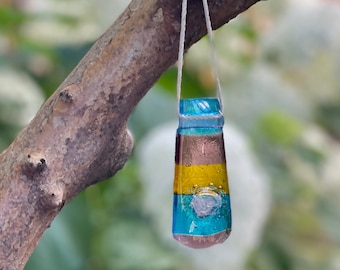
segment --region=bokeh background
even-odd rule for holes
[[[135,148],[129,161],[122,170],[112,178],[85,190],[63,209],[46,232],[24,270],[48,269],[53,270],[113,269],[120,270],[198,270],[204,269],[221,270],[340,270],[340,23],[340,0],[282,0],[260,2],[248,11],[214,33],[217,58],[224,93],[225,135],[233,215],[233,233],[224,244],[205,250],[190,250],[173,241],[171,235],[171,221],[174,145],[177,116],[175,89],[177,68],[171,67],[140,103],[131,117],[129,125],[135,139]],[[128,4],[126,0],[2,0],[0,6],[0,151],[6,148],[19,132],[32,118],[43,102],[58,86],[96,40]],[[209,41],[204,38],[191,48],[185,57],[183,88],[184,96],[214,96],[214,81],[210,60]]]

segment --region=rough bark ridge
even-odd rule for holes
[[[124,165],[130,154],[133,143],[132,139],[126,128],[127,119],[136,105],[166,69],[176,62],[177,55],[180,25],[181,1],[167,0],[134,0],[120,17],[99,39],[79,64],[41,108],[32,122],[24,129],[10,146],[0,156],[0,269],[22,269],[43,233],[63,206],[86,187],[111,176]],[[213,28],[216,29],[260,0],[209,0]],[[187,33],[185,46],[188,48],[206,34],[202,3],[198,0],[189,0],[188,11]]]

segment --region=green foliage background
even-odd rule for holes
[[[339,201],[340,173],[330,175],[322,173],[329,165],[335,172],[340,164],[333,161],[340,156],[340,104],[339,75],[340,69],[339,28],[328,29],[336,24],[314,11],[282,0],[260,3],[215,33],[217,54],[226,98],[226,119],[234,124],[246,134],[258,159],[270,177],[273,202],[260,244],[248,257],[245,270],[261,270],[340,269]],[[163,243],[155,232],[152,220],[142,211],[143,188],[138,171],[138,163],[134,154],[123,170],[111,179],[87,189],[66,206],[47,231],[27,265],[26,270],[51,269],[149,269],[194,269],[190,261],[182,254]],[[97,22],[100,12],[94,1],[71,0],[55,4],[59,9],[27,11],[22,5],[10,2],[0,5],[0,74],[5,67],[28,76],[38,85],[42,95],[47,99],[82,57],[105,28],[108,21]],[[130,120],[130,127],[134,135],[136,145],[154,127],[162,123],[176,118],[175,96],[176,70],[173,66],[166,72],[148,95],[148,102],[142,102]],[[214,86],[210,73],[208,41],[204,38],[187,54],[183,82],[184,96],[210,96]],[[18,121],[6,118],[6,111],[17,112],[21,104],[8,104],[3,98],[0,102],[0,150],[4,150],[23,126]],[[85,25],[91,25],[95,34],[75,37],[76,40],[57,38],[49,40],[33,30],[37,26],[50,25],[53,29],[66,28],[69,37]],[[321,6],[319,12],[338,10],[340,5],[333,1]],[[67,12],[64,8],[68,5],[79,7],[84,5],[81,12]],[[331,177],[335,183],[328,184]],[[104,8],[107,3],[100,1]],[[155,114],[155,110],[163,112]]]

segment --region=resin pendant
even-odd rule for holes
[[[221,112],[219,99],[214,98],[201,98],[197,99],[181,99],[179,106],[179,125],[177,130],[176,143],[174,187],[173,216],[173,235],[174,239],[191,248],[206,248],[225,241],[228,237],[231,231],[231,213],[223,134],[223,129],[224,119]]]

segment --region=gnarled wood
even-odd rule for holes
[[[65,204],[86,187],[111,176],[124,165],[130,154],[133,142],[126,126],[127,119],[136,105],[166,69],[175,63],[177,56],[180,26],[181,0],[134,0],[117,20],[97,42],[68,77],[42,107],[32,122],[26,127],[9,147],[0,156],[0,269],[22,269],[44,231]],[[259,0],[209,0],[213,28],[216,29],[258,1]],[[186,45],[186,49],[206,34],[206,29],[201,0],[189,0]]]

